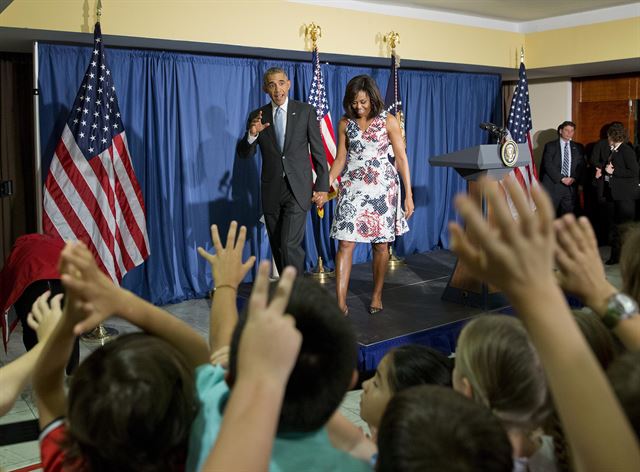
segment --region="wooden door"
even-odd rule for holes
[[[632,143],[638,144],[636,133],[637,127],[638,101],[640,97],[640,73],[615,76],[578,78],[572,80],[572,116],[577,125],[574,140],[588,146],[605,137],[602,134],[605,126],[613,121],[619,121],[623,123],[629,134],[629,139]]]

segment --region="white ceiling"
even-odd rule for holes
[[[484,17],[493,19],[517,22],[531,21],[585,12],[624,5],[633,4],[637,1],[611,0],[481,0],[414,0],[400,1],[378,0],[365,0],[365,2],[381,4],[391,7],[398,6],[411,7],[437,11]]]

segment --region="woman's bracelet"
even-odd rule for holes
[[[216,290],[223,288],[227,288],[231,289],[235,291],[237,291],[237,287],[234,286],[230,284],[221,284],[223,285],[218,285],[215,287],[215,291]]]

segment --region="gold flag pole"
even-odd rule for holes
[[[390,32],[383,36],[383,42],[387,43],[389,47],[392,57],[397,57],[395,53],[396,47],[400,42],[400,34],[394,31],[390,31]],[[405,264],[404,258],[398,257],[394,252],[393,248],[393,244],[389,244],[389,257],[388,266],[390,269],[394,269]]]
[[[89,332],[82,335],[81,340],[88,344],[98,344],[103,346],[108,342],[114,339],[119,335],[118,330],[112,327],[103,325],[101,322],[96,328]],[[100,23],[102,12],[102,1],[98,0],[96,10],[96,22]]]
[[[335,271],[325,269],[322,258],[318,255],[317,264],[307,275],[322,283],[326,282],[331,278],[335,278]],[[318,39],[322,37],[322,28],[313,22],[308,25],[304,25],[305,40],[310,39],[312,44],[312,51],[317,51]],[[324,218],[324,208],[316,210],[319,218]]]

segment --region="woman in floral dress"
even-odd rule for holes
[[[336,288],[337,300],[344,313],[348,314],[346,299],[352,264],[352,256],[356,242],[372,243],[373,249],[373,272],[374,286],[368,313],[374,314],[382,310],[382,291],[389,258],[388,244],[394,241],[396,236],[409,231],[406,220],[410,218],[414,210],[408,162],[399,123],[394,116],[386,112],[378,89],[373,79],[365,74],[351,79],[347,86],[343,102],[345,113],[339,123],[337,155],[330,172],[330,183],[340,176],[339,194],[330,236],[339,241],[336,263],[337,283]],[[402,178],[405,190],[404,213],[401,206],[399,178],[398,173]],[[388,159],[390,144],[395,156],[395,167]]]

